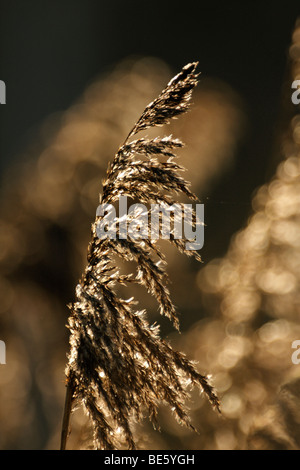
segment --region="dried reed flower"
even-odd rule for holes
[[[134,299],[125,300],[116,293],[118,286],[133,282],[142,285],[158,302],[160,313],[168,317],[179,328],[176,311],[167,288],[163,254],[153,240],[120,239],[98,238],[96,230],[100,217],[96,217],[88,250],[88,264],[76,291],[77,300],[69,306],[71,311],[68,323],[70,331],[70,351],[66,368],[67,389],[61,448],[65,448],[68,430],[70,413],[76,403],[81,403],[91,419],[94,432],[94,445],[96,449],[117,449],[122,438],[129,450],[136,448],[132,430],[132,423],[141,419],[146,408],[152,423],[156,428],[159,403],[169,404],[179,422],[194,430],[184,402],[188,396],[187,385],[197,386],[204,391],[213,405],[219,410],[219,401],[206,377],[198,373],[194,364],[183,354],[172,349],[168,342],[160,338],[158,326],[149,324],[145,317],[145,311],[136,311]],[[130,138],[142,130],[165,124],[188,109],[193,88],[197,85],[196,63],[187,64],[168,84],[156,100],[148,105],[109,165],[100,200],[101,204],[111,204],[119,200],[120,196],[125,196],[144,204],[171,204],[176,203],[168,193],[173,192],[186,195],[193,200],[198,200],[190,190],[188,184],[177,172],[183,169],[173,162],[174,150],[184,145],[178,140],[170,137],[149,139],[143,138],[129,142]],[[137,265],[137,274],[121,274],[112,261],[115,255],[126,261],[134,261]],[[182,252],[200,259],[198,252],[186,250],[184,240],[178,240],[171,236],[170,241]],[[160,161],[157,157],[168,157],[167,162]],[[160,262],[155,262],[155,257],[159,258]],[[137,155],[144,159],[136,160]]]

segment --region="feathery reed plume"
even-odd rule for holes
[[[92,238],[89,245],[87,258],[88,264],[80,282],[76,288],[76,302],[69,306],[71,311],[68,323],[70,331],[70,350],[66,367],[67,389],[63,426],[61,448],[66,446],[70,415],[75,403],[82,403],[91,420],[94,433],[94,445],[96,449],[117,449],[121,438],[129,449],[136,449],[132,428],[132,423],[141,419],[146,408],[152,423],[156,428],[159,403],[165,403],[170,405],[178,421],[194,430],[185,406],[185,401],[188,396],[187,385],[195,385],[204,391],[213,405],[219,410],[219,401],[208,381],[183,354],[172,349],[168,342],[160,338],[158,326],[149,324],[145,317],[145,311],[136,311],[134,307],[136,303],[133,299],[125,300],[116,294],[117,287],[132,282],[142,285],[157,300],[161,314],[167,317],[179,328],[176,312],[166,285],[167,278],[164,267],[164,256],[154,240],[135,239],[129,235],[126,239],[120,237],[100,239],[97,235],[97,225],[102,218],[98,214],[92,228]],[[162,205],[176,203],[168,193],[173,192],[186,195],[193,200],[198,200],[190,190],[188,184],[177,172],[183,169],[173,162],[175,149],[182,147],[182,143],[171,136],[163,138],[128,140],[140,131],[165,124],[188,109],[193,88],[197,85],[196,63],[187,64],[168,84],[156,100],[148,105],[109,165],[100,200],[101,204],[113,204],[123,195],[144,204],[157,203]],[[113,262],[114,255],[126,261],[134,261],[137,266],[136,274],[121,274]],[[196,250],[187,250],[183,239],[178,240],[171,234],[170,241],[182,252],[200,259]],[[157,157],[168,157],[167,162],[160,161]],[[117,216],[113,222],[121,222]],[[160,262],[155,262],[155,257],[159,258]],[[138,154],[142,159],[136,160]]]

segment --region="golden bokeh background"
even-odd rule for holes
[[[0,449],[31,448],[58,449],[65,390],[64,371],[69,334],[65,326],[68,314],[67,303],[73,300],[75,286],[85,265],[86,250],[107,164],[146,105],[160,92],[174,72],[164,61],[153,57],[129,57],[89,85],[79,100],[66,111],[49,115],[33,145],[24,150],[17,163],[8,168],[3,178],[0,213],[0,333],[7,346],[7,364],[0,366]],[[203,398],[193,392],[189,406],[199,435],[177,425],[168,410],[162,407],[160,415],[161,433],[154,432],[146,420],[137,432],[141,435],[141,446],[154,449],[300,449],[300,367],[292,363],[292,343],[300,337],[300,119],[288,93],[283,95],[286,104],[283,123],[277,139],[281,159],[273,176],[257,189],[244,211],[250,215],[245,225],[232,236],[228,249],[224,256],[204,259],[201,265],[177,253],[165,243],[172,296],[179,312],[183,329],[182,334],[175,333],[167,322],[160,319],[156,307],[147,295],[142,300],[152,321],[162,322],[162,331],[175,347],[197,361],[200,372],[209,374],[221,400],[222,416],[217,415]],[[239,147],[247,134],[247,110],[239,94],[220,78],[204,77],[195,91],[191,111],[167,128],[151,130],[148,135],[174,135],[187,144],[179,154],[179,161],[187,168],[186,177],[204,204],[209,207],[211,189],[235,165]],[[289,71],[290,82],[300,78],[300,23],[297,23],[291,39]],[[72,418],[71,448],[86,447],[83,434],[86,420],[78,410]],[[214,203],[226,204],[226,195]],[[242,204],[237,195],[236,204]]]

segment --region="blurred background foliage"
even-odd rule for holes
[[[160,318],[152,299],[145,296],[140,300],[148,310],[150,319],[162,324],[162,333],[178,349],[197,361],[201,372],[210,374],[221,399],[223,416],[219,417],[201,396],[193,395],[190,406],[199,435],[180,427],[164,407],[160,414],[162,433],[154,433],[147,421],[138,431],[143,447],[155,449],[298,449],[300,445],[299,429],[300,367],[291,363],[292,342],[300,337],[300,153],[300,131],[299,108],[291,103],[291,82],[300,78],[300,31],[297,2],[286,2],[284,9],[267,2],[259,8],[231,3],[218,7],[209,7],[200,2],[185,14],[167,1],[142,8],[134,1],[129,9],[119,2],[110,5],[95,1],[53,2],[42,3],[33,1],[1,2],[1,61],[0,76],[7,84],[7,105],[0,108],[1,195],[0,204],[0,337],[7,345],[7,365],[0,365],[0,449],[58,449],[64,398],[64,371],[68,340],[66,304],[73,300],[75,287],[85,265],[86,250],[107,164],[144,108],[184,64],[199,59],[200,83],[194,93],[192,110],[166,128],[158,128],[154,135],[172,134],[187,143],[179,155],[179,162],[187,168],[186,177],[205,206],[205,239],[201,264],[182,256],[165,244],[173,299],[178,308],[182,334],[175,333],[169,322]],[[82,430],[85,419],[79,411],[73,414],[70,448],[87,447]],[[130,295],[139,294],[130,288]]]

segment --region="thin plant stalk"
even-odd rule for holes
[[[196,364],[188,360],[184,354],[174,350],[168,342],[160,337],[158,324],[150,325],[146,318],[146,310],[136,310],[136,301],[132,298],[123,300],[115,289],[120,286],[128,287],[132,283],[140,285],[156,299],[160,313],[168,318],[179,331],[179,323],[176,310],[167,287],[168,279],[165,268],[165,257],[155,240],[137,240],[130,236],[110,238],[97,236],[97,227],[103,217],[97,215],[91,229],[91,238],[87,255],[87,266],[76,288],[76,301],[69,306],[71,313],[68,320],[68,327],[70,331],[70,348],[66,370],[67,385],[61,447],[65,450],[68,436],[70,416],[75,404],[81,404],[88,415],[92,424],[94,448],[112,450],[125,446],[129,449],[137,449],[136,441],[133,430],[134,423],[143,420],[146,411],[155,429],[159,427],[157,420],[158,408],[161,403],[169,405],[179,423],[195,430],[185,406],[189,393],[189,388],[195,386],[205,393],[212,405],[219,411],[219,401],[206,376],[197,371]],[[141,131],[166,124],[188,110],[193,90],[197,83],[196,62],[185,66],[168,84],[158,97],[148,105],[109,165],[100,200],[100,204],[115,204],[124,196],[152,207],[153,203],[164,205],[177,204],[176,195],[181,194],[194,201],[198,200],[189,187],[189,183],[179,174],[184,169],[174,162],[176,150],[183,146],[181,141],[170,136],[164,137],[130,139]],[[201,261],[198,251],[186,249],[186,240],[170,236],[169,240],[180,252]],[[124,262],[135,262],[136,272],[122,275],[112,259],[116,256]],[[119,228],[120,221],[117,216],[114,221]]]

